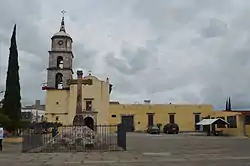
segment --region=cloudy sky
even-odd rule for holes
[[[62,9],[67,11],[65,18],[67,31],[72,37],[74,41],[74,69],[81,68],[86,72],[90,69],[93,74],[101,78],[109,77],[114,86],[111,96],[112,100],[117,100],[128,103],[141,102],[145,99],[150,99],[155,103],[203,103],[212,104],[216,107],[223,108],[227,96],[231,96],[234,108],[250,108],[250,11],[250,0],[244,0],[137,0],[76,0],[72,1],[64,0],[0,0],[0,89],[4,89],[10,39],[14,23],[17,23],[17,38],[19,51],[20,75],[23,103],[30,104],[35,99],[45,100],[45,93],[41,89],[41,84],[46,81],[46,69],[48,61],[48,51],[50,47],[50,37],[59,30]]]

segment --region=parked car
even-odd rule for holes
[[[165,125],[163,129],[163,132],[167,134],[178,134],[179,132],[179,126],[177,124],[173,123],[169,123]]]
[[[150,126],[149,128],[148,126],[147,132],[150,134],[160,134],[160,129],[156,126]]]

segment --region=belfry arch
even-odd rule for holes
[[[64,62],[63,61],[63,57],[62,56],[58,56],[57,59],[57,68],[63,69]]]
[[[55,85],[56,89],[62,89],[63,87],[63,74],[61,73],[57,73],[55,77]]]

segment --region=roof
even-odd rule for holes
[[[65,25],[64,21],[64,17],[62,17],[61,25],[60,28],[59,32],[55,33],[52,37],[52,38],[57,37],[67,37],[71,39],[72,41],[72,39],[68,33],[66,33]]]
[[[204,119],[201,121],[195,124],[198,125],[210,125],[215,123],[220,122],[227,124],[230,124],[224,120],[219,118],[214,118],[216,119]]]
[[[246,114],[250,114],[250,110],[245,110],[241,109],[243,110],[238,110],[224,111],[225,112],[232,112]]]
[[[111,101],[108,103],[113,104],[120,104],[119,101]]]
[[[69,34],[63,31],[60,31],[56,33],[52,36],[52,38],[57,37],[66,37],[71,38]]]

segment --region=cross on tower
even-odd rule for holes
[[[63,18],[64,16],[66,12],[67,11],[63,10],[61,11]]]

